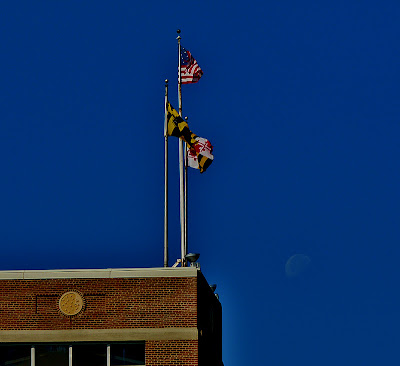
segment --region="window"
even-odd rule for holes
[[[132,342],[128,343],[87,343],[61,344],[40,344],[28,345],[6,344],[0,345],[0,366],[81,366],[128,366],[145,365],[145,342]]]
[[[31,347],[24,345],[16,345],[8,346],[0,345],[0,366],[31,366]]]
[[[64,345],[42,345],[38,346],[35,346],[35,366],[69,366],[69,347]]]
[[[103,344],[88,344],[84,345],[76,345],[72,346],[72,366],[107,366],[107,347]]]
[[[134,344],[113,344],[110,346],[111,360],[111,366],[125,366],[140,365],[144,365],[145,357],[144,359],[145,351],[145,343]]]

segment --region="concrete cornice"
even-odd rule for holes
[[[198,330],[194,327],[188,327],[186,328],[147,328],[125,329],[95,329],[73,330],[18,330],[0,331],[0,343],[17,343],[66,342],[109,342],[132,341],[167,340],[198,340]]]
[[[188,267],[166,268],[134,268],[100,269],[74,269],[52,270],[27,270],[5,271],[0,271],[0,280],[15,280],[19,279],[23,280],[32,279],[59,279],[82,278],[138,278],[161,277],[197,277],[198,269],[193,267]]]

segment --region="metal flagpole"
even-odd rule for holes
[[[164,167],[164,267],[168,267],[168,122],[167,117],[168,111],[167,113],[168,91],[168,80],[165,80],[165,109],[164,132],[164,160],[165,158]]]
[[[184,206],[185,210],[184,214],[185,228],[185,250],[184,248],[185,256],[188,252],[188,158],[187,149],[187,145],[185,142],[184,157],[185,164],[184,167]],[[189,117],[185,117],[186,123]]]
[[[185,266],[185,216],[184,185],[184,143],[179,138],[179,161],[180,183],[180,212],[181,234],[181,254],[182,266]],[[182,118],[182,104],[181,81],[181,46],[180,39],[181,41],[180,33],[180,29],[177,30],[178,36],[177,38],[178,42],[178,92],[179,110],[179,114]]]

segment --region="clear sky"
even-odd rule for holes
[[[183,85],[183,112],[193,132],[213,142],[215,161],[203,175],[196,170],[189,171],[189,251],[200,253],[201,269],[210,283],[216,283],[223,309],[223,358],[225,366],[260,365],[282,366],[399,365],[399,258],[400,254],[399,133],[399,66],[400,6],[398,1],[188,1],[3,1],[0,5],[0,150],[1,161],[0,270],[163,266],[163,143],[164,79],[170,79],[170,102],[177,107],[177,28],[182,30],[182,45],[192,53],[205,73],[197,84]],[[178,202],[177,139],[170,138],[170,265],[180,256]],[[294,273],[285,273],[285,264],[294,254],[302,254],[306,262],[292,262]]]

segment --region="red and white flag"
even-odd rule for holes
[[[188,146],[187,152],[188,162],[188,166],[197,169],[202,173],[210,166],[214,158],[213,154],[212,156],[213,147],[207,139],[199,137],[195,137],[196,141],[192,147]]]
[[[192,57],[191,53],[182,47],[181,48],[181,84],[197,83],[203,74],[203,72],[199,66],[196,60]]]

